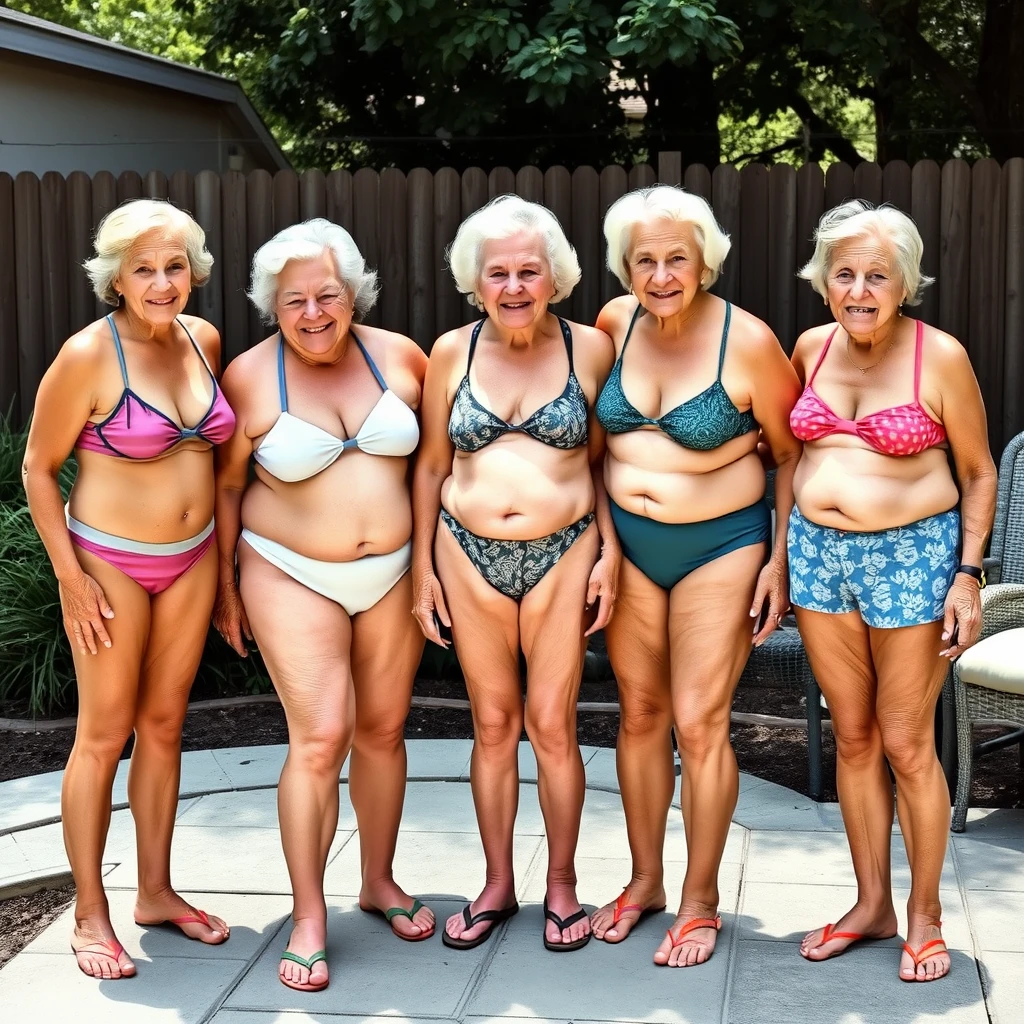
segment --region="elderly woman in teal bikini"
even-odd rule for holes
[[[403,729],[424,640],[411,614],[409,461],[419,441],[417,414],[427,358],[409,337],[356,324],[376,300],[376,280],[345,229],[319,218],[284,229],[256,252],[250,296],[266,320],[278,326],[266,339],[233,361],[224,374],[224,388],[235,406],[239,426],[218,459],[217,498],[220,581],[214,624],[240,654],[245,654],[245,634],[254,636],[285,709],[290,744],[278,791],[282,842],[294,893],[293,928],[279,967],[280,982],[291,988],[313,992],[328,985],[327,914],[322,881],[339,816],[339,771],[351,748],[349,790],[358,825],[361,863],[360,909],[385,915],[397,937],[411,942],[429,938],[434,930],[434,914],[395,883],[392,868],[406,785],[406,754]],[[250,456],[256,461],[255,477],[249,478]]]
[[[474,724],[471,782],[486,862],[486,884],[476,899],[447,921],[442,939],[450,947],[467,950],[485,941],[499,922],[517,912],[513,871],[513,831],[519,792],[517,752],[524,723],[538,761],[538,792],[549,844],[543,945],[560,953],[578,949],[590,940],[589,920],[576,895],[575,854],[584,794],[584,771],[576,738],[575,715],[588,623],[598,610],[588,632],[605,625],[613,604],[618,552],[599,477],[604,435],[592,417],[593,403],[613,361],[610,339],[603,332],[558,318],[548,306],[569,294],[581,275],[576,257],[555,217],[541,206],[506,195],[471,216],[461,225],[449,256],[458,287],[485,313],[480,320],[440,337],[432,350],[425,385],[422,444],[413,482],[416,523],[413,564],[417,618],[427,639],[444,644],[438,625],[450,625],[469,694]],[[520,648],[526,657],[528,684],[524,710],[519,667]]]
[[[890,854],[894,808],[892,771],[912,882],[907,908],[908,932],[897,976],[907,982],[932,982],[948,973],[951,960],[941,936],[940,880],[949,827],[949,794],[934,747],[934,712],[950,660],[976,641],[981,625],[979,586],[982,558],[994,513],[996,474],[989,450],[982,397],[966,352],[955,339],[904,314],[930,280],[921,274],[922,240],[914,222],[897,208],[850,201],[826,213],[818,225],[814,255],[802,272],[828,306],[836,322],[810,329],[798,341],[792,359],[806,386],[791,416],[792,430],[805,443],[794,481],[796,502],[789,523],[791,593],[798,623],[814,672],[828,701],[836,743],[838,792],[858,887],[856,904],[835,922],[807,933],[800,953],[813,962],[830,959],[857,942],[896,935],[897,919],[892,900]]]
[[[752,644],[764,641],[788,606],[785,532],[799,447],[789,429],[788,416],[799,392],[797,377],[770,329],[755,317],[710,294],[730,246],[705,200],[674,187],[660,186],[629,193],[610,207],[604,224],[609,267],[630,294],[607,303],[596,325],[612,336],[619,355],[597,403],[597,414],[609,437],[604,479],[623,556],[616,613],[604,633],[618,683],[621,717],[617,748],[617,768],[632,856],[632,875],[620,898],[593,913],[593,934],[607,942],[622,942],[643,915],[666,907],[663,861],[666,824],[675,784],[671,738],[674,725],[682,766],[681,801],[687,846],[687,867],[676,919],[653,956],[656,964],[678,967],[700,964],[712,955],[720,928],[718,874],[738,790],[738,770],[729,740],[731,699]],[[771,555],[771,516],[764,499],[765,474],[756,450],[760,430],[777,464],[776,501],[779,516]]]

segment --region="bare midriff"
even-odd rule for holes
[[[887,456],[870,449],[856,436],[836,434],[819,441],[806,443],[794,478],[794,495],[801,514],[816,524],[841,530],[872,532],[907,525],[950,509],[960,500],[951,472],[946,447],[935,447],[912,456]]]
[[[69,500],[69,512],[72,517],[93,528],[121,538],[151,543],[170,543],[186,540],[200,533],[213,517],[214,497],[213,454],[209,445],[199,441],[190,440],[183,442],[169,453],[153,460],[131,460],[77,449],[78,473]]]
[[[658,429],[651,427],[607,436],[607,454],[604,473],[605,485],[612,500],[626,511],[665,523],[689,523],[710,520],[752,505],[765,495],[764,469],[756,452],[757,434],[751,431],[710,451],[701,451],[685,448]]]
[[[452,472],[442,487],[442,505],[466,529],[482,537],[499,540],[530,540],[545,537],[579,520],[594,508],[594,492],[586,446],[566,451],[549,446],[525,435],[510,433],[473,453],[456,452]]]
[[[411,502],[408,485],[408,459],[398,457],[372,455],[349,448],[328,468],[307,480],[291,483],[279,481],[257,464],[255,478],[243,496],[241,512],[242,525],[254,533],[281,544],[300,555],[328,562],[342,562],[396,551],[410,539],[412,528]]]

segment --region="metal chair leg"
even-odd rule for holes
[[[812,672],[808,670],[805,677],[805,689],[808,730],[808,788],[810,797],[817,801],[823,800],[823,781],[822,720],[820,700],[820,691]]]
[[[964,833],[970,798],[973,752],[971,724],[964,687],[954,666],[954,688],[955,692],[957,744],[959,761],[956,793],[951,825],[951,830],[956,833]]]

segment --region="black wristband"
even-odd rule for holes
[[[985,583],[985,574],[982,567],[965,564],[960,564],[956,573],[963,573],[972,577],[978,582],[979,588],[984,587]]]

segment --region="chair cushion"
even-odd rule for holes
[[[979,642],[960,657],[958,664],[960,677],[964,683],[995,690],[1024,695],[1024,627],[1000,631]]]

